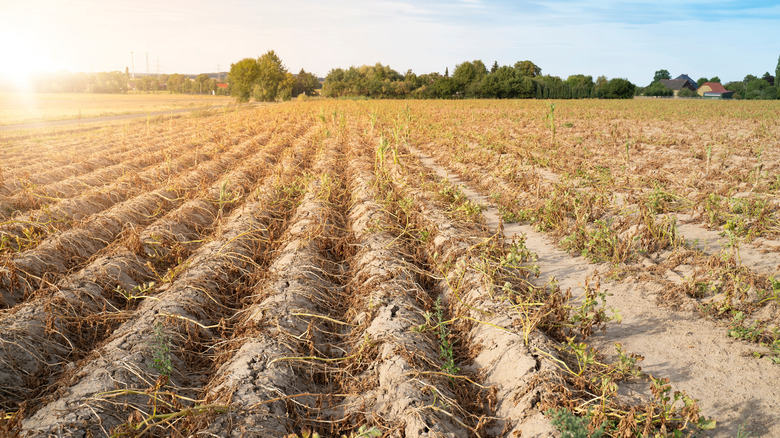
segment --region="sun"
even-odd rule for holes
[[[8,87],[2,88],[12,88],[21,91],[28,91],[32,89],[32,76],[37,73],[47,72],[52,70],[51,62],[40,51],[41,44],[26,30],[10,27],[0,29],[0,68],[0,78]]]

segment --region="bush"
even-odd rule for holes
[[[619,78],[613,78],[599,88],[597,95],[599,98],[608,99],[629,99],[633,97],[636,86],[628,80]]]
[[[654,82],[647,87],[643,90],[642,95],[647,96],[657,96],[666,97],[673,96],[674,94],[673,90],[665,86],[659,82]]]
[[[550,409],[545,413],[551,416],[551,423],[561,434],[561,438],[600,438],[604,435],[603,424],[591,434],[588,430],[587,426],[590,422],[589,416],[582,418],[577,417],[569,410],[561,408],[562,409]]]
[[[700,97],[696,91],[691,90],[687,88],[683,88],[678,92],[677,96],[679,97],[694,98],[698,98]]]

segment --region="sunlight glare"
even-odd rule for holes
[[[12,27],[0,29],[0,74],[0,80],[20,91],[30,91],[32,87],[32,76],[37,73],[51,71],[51,64],[38,50],[39,44],[28,31]]]

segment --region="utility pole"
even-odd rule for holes
[[[131,55],[131,78],[134,79],[134,51],[130,51]]]

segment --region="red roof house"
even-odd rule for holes
[[[721,83],[714,82],[706,82],[698,88],[697,93],[701,96],[705,98],[720,99],[730,99],[734,92],[726,90]]]

